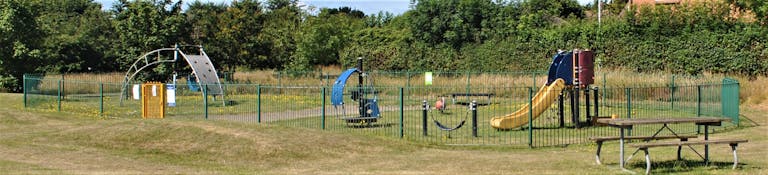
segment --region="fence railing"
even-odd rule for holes
[[[665,118],[711,116],[731,118],[733,122],[712,130],[738,126],[739,83],[729,78],[717,83],[686,84],[682,83],[652,86],[597,86],[588,90],[590,97],[580,91],[575,103],[571,103],[573,89],[564,89],[562,98],[557,94],[539,98],[554,98],[552,103],[540,104],[534,101],[539,89],[530,85],[518,86],[453,86],[449,85],[415,86],[375,86],[375,92],[366,97],[376,100],[381,116],[374,122],[362,122],[348,119],[360,116],[360,105],[350,97],[354,87],[348,88],[344,95],[345,105],[331,106],[331,86],[296,85],[224,84],[225,96],[211,96],[202,91],[192,91],[187,84],[176,84],[176,106],[167,108],[167,119],[197,119],[220,120],[317,129],[335,132],[351,132],[368,135],[394,137],[420,142],[440,144],[549,146],[586,143],[591,136],[614,136],[619,134],[616,129],[591,125],[589,118],[611,116],[622,118]],[[24,106],[30,109],[61,111],[93,116],[138,118],[141,114],[140,100],[127,100],[120,103],[120,82],[111,83],[60,79],[29,75],[24,77]],[[490,122],[493,117],[506,117],[510,120],[522,120],[526,125],[510,129],[495,129]],[[671,125],[675,130],[684,133],[694,133],[703,132],[701,128],[691,125]],[[654,126],[634,127],[630,135],[652,134]],[[435,101],[444,98],[446,109],[442,111],[435,110]],[[541,114],[535,115],[532,111],[538,107],[546,108]],[[493,94],[476,96],[456,95],[451,94]],[[477,104],[476,108],[468,107],[473,101]],[[430,107],[424,111],[425,100]],[[446,128],[456,129],[447,132]]]

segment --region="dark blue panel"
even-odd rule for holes
[[[558,66],[562,60],[564,56],[558,53],[554,55],[553,60],[549,68],[548,75],[547,83],[545,84],[549,85],[557,79],[557,70]]]
[[[560,78],[564,80],[566,85],[573,85],[573,62],[572,58],[573,56],[572,52],[564,52],[560,54],[563,58],[562,59],[557,67],[556,78],[554,79]]]
[[[331,100],[333,106],[342,105],[343,103],[343,94],[347,79],[354,73],[358,70],[356,68],[352,68],[345,71],[335,80],[333,85],[332,92]]]

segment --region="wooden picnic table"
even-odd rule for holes
[[[643,118],[633,119],[629,118],[617,119],[598,119],[596,123],[602,124],[618,128],[620,129],[620,168],[624,169],[625,162],[624,155],[625,129],[632,129],[636,125],[641,125],[660,124],[664,125],[651,137],[654,137],[665,128],[672,132],[676,137],[677,135],[672,129],[668,127],[668,124],[694,123],[697,125],[703,125],[705,128],[705,135],[704,140],[708,140],[708,126],[720,126],[723,121],[730,121],[730,118],[710,117],[696,117],[674,118],[660,118]],[[708,161],[708,145],[705,145],[705,161]]]

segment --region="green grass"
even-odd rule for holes
[[[24,110],[21,106],[21,94],[0,94],[0,108],[0,172],[15,174],[140,174],[148,173],[167,174],[626,174],[617,167],[617,143],[607,143],[603,148],[603,162],[608,165],[595,165],[593,154],[596,147],[592,144],[580,144],[561,147],[543,147],[530,149],[525,146],[446,146],[411,140],[421,132],[407,133],[406,140],[391,136],[398,126],[369,128],[351,128],[337,120],[329,120],[327,129],[295,127],[290,123],[263,124],[192,119],[143,120],[134,118],[116,118],[108,119],[86,115],[35,110]],[[674,161],[675,148],[659,148],[650,150],[655,163],[653,173],[698,174],[765,174],[768,160],[764,159],[768,154],[766,134],[768,119],[760,117],[765,111],[745,109],[743,113],[753,121],[743,124],[752,126],[714,134],[712,138],[745,138],[751,141],[739,146],[741,167],[731,171],[729,163],[732,159],[727,145],[716,145],[711,148],[713,165],[703,167],[690,151],[683,153],[687,161],[680,162]],[[643,161],[636,157],[627,165],[631,171],[640,172],[644,171]],[[454,139],[465,139],[467,128],[461,128]],[[385,117],[381,123],[392,123],[398,117]],[[498,133],[511,134],[525,132],[512,130]],[[365,129],[379,132],[360,132]],[[419,125],[406,125],[412,128]]]

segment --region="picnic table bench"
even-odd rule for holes
[[[496,94],[492,93],[452,93],[450,95],[452,99],[452,103],[455,104],[456,104],[456,97],[466,96],[467,97],[479,96],[483,96],[487,97],[488,101],[488,104],[491,104],[491,98]]]
[[[738,160],[737,153],[736,149],[739,143],[745,143],[749,140],[741,139],[720,139],[718,140],[710,140],[688,141],[671,142],[649,143],[641,143],[632,145],[630,146],[638,148],[638,150],[642,150],[645,154],[646,164],[646,174],[649,174],[651,169],[651,162],[648,149],[654,147],[678,146],[678,160],[681,160],[680,153],[680,147],[685,146],[698,145],[721,144],[727,144],[731,147],[734,159],[734,164],[733,162],[732,170],[736,168],[738,164]],[[705,160],[705,163],[708,163],[708,158],[706,158],[697,152],[696,153]]]
[[[675,139],[680,139],[680,141],[686,141],[689,139],[693,138],[697,138],[697,136],[693,135],[684,135],[682,136],[654,136],[656,137],[648,136],[626,136],[625,135],[624,140],[638,140],[647,141],[654,140]],[[596,158],[597,165],[598,164],[602,164],[601,162],[600,155],[601,149],[603,142],[608,141],[616,141],[621,139],[621,137],[615,136],[609,136],[605,137],[591,137],[588,139],[595,141],[597,145]],[[679,147],[678,150],[678,158],[680,157],[680,153],[681,147]]]

